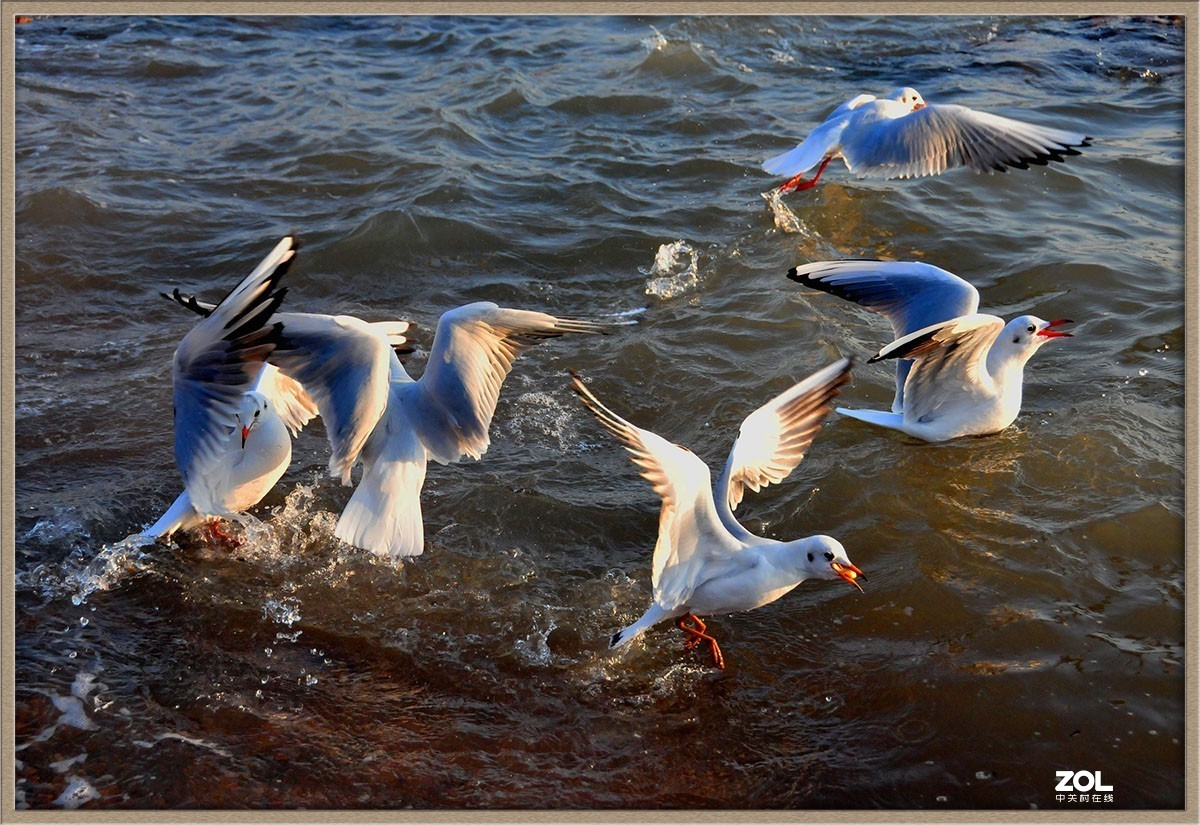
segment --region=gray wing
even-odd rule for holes
[[[1088,146],[1090,139],[1080,133],[1040,126],[952,104],[931,104],[898,118],[873,120],[846,129],[842,135],[842,154],[849,169],[861,177],[908,178],[939,174],[950,168],[968,166],[977,171],[1006,171],[1006,167],[1026,169],[1030,164],[1043,165],[1079,153],[1074,147]]]
[[[865,260],[842,260],[812,263],[789,270],[787,277],[796,282],[856,303],[886,317],[893,326],[895,340],[932,325],[978,312],[979,294],[975,287],[952,273],[926,263]],[[911,361],[901,359],[896,366],[896,392],[892,407],[896,413],[903,409],[904,388],[911,366]]]
[[[708,466],[688,449],[670,442],[653,432],[639,428],[619,416],[596,398],[576,374],[572,373],[572,388],[600,423],[621,442],[645,478],[662,499],[658,536],[652,559],[652,585],[655,602],[668,611],[684,604],[698,586],[712,571],[712,566],[721,564],[742,549],[742,543],[724,527],[716,509]]]
[[[974,286],[950,272],[926,263],[870,260],[841,260],[811,263],[788,270],[787,277],[801,284],[853,302],[884,316],[890,321],[897,339],[930,325],[977,312],[979,304],[979,293]]]
[[[883,348],[870,362],[894,357],[913,359],[914,365],[905,387],[907,401],[904,415],[906,420],[925,422],[931,419],[943,405],[979,387],[988,387],[992,380],[986,370],[986,356],[1004,325],[1003,319],[987,314],[973,314],[917,331]]]
[[[476,302],[444,313],[439,321],[426,369],[411,400],[412,419],[432,457],[442,463],[456,462],[465,456],[477,459],[487,450],[490,442],[489,430],[501,387],[515,360],[525,349],[542,341],[569,333],[603,334],[605,327],[591,322],[559,318],[540,312],[501,308],[491,302]]]
[[[795,148],[766,160],[762,165],[763,170],[769,174],[791,177],[807,171],[828,155],[836,153],[842,134],[853,110],[864,103],[874,100],[874,96],[863,94],[856,97],[840,105]]]
[[[195,509],[202,514],[214,513],[215,506],[200,480],[221,456],[222,447],[233,430],[243,393],[252,388],[264,361],[278,343],[279,323],[268,323],[287,291],[277,286],[294,257],[296,238],[289,236],[280,241],[267,257],[185,336],[174,354],[173,369],[176,461]]]
[[[354,317],[301,313],[282,313],[277,316],[281,324],[280,342],[269,360],[285,375],[299,383],[316,404],[325,425],[331,449],[329,472],[346,484],[366,442],[386,409],[393,373],[402,381],[409,380],[392,349],[391,342],[404,322],[370,324]]]
[[[824,420],[832,410],[832,401],[839,393],[839,388],[850,380],[851,359],[841,359],[796,384],[750,414],[743,422],[714,492],[716,510],[722,522],[731,533],[745,541],[749,534],[732,515],[748,488],[756,492],[769,485],[784,480],[801,462]]]

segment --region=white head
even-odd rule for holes
[[[251,431],[267,414],[271,408],[271,403],[267,396],[258,391],[252,390],[244,393],[237,416],[241,433],[241,447],[245,448],[246,441]]]
[[[824,535],[816,535],[799,541],[799,549],[802,553],[801,566],[806,578],[811,578],[831,580],[841,578],[862,591],[862,587],[856,579],[860,577],[865,578],[864,573],[850,561],[843,545],[834,538]]]
[[[1017,357],[1026,360],[1045,343],[1054,338],[1071,337],[1071,333],[1059,331],[1054,327],[1073,322],[1068,319],[1061,319],[1046,321],[1034,315],[1024,315],[1013,319],[1006,324],[996,342],[996,349],[1003,352],[1010,357]]]
[[[897,101],[910,107],[913,112],[927,105],[918,91],[910,87],[901,87],[894,90],[888,95],[888,99]]]

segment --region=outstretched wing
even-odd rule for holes
[[[783,480],[798,466],[825,418],[832,411],[832,399],[838,395],[841,386],[849,381],[853,360],[844,358],[809,376],[753,412],[743,422],[715,490],[716,508],[722,522],[730,532],[745,539],[748,533],[733,517],[733,512],[741,501],[747,487],[754,491]]]
[[[931,325],[977,312],[979,304],[979,293],[974,286],[950,272],[927,263],[872,260],[839,260],[815,262],[793,268],[786,273],[789,279],[858,304],[887,318],[893,328],[895,339]]]
[[[596,418],[622,443],[662,501],[658,536],[652,563],[652,585],[656,603],[669,611],[684,604],[700,581],[700,574],[709,560],[738,551],[742,545],[722,527],[714,505],[709,469],[691,450],[673,444],[649,431],[636,427],[609,409],[588,390],[577,374],[571,372],[573,389]]]
[[[842,134],[842,153],[848,167],[860,177],[907,178],[934,175],[958,166],[968,166],[977,171],[1007,171],[1006,167],[1026,169],[1030,164],[1043,165],[1079,153],[1075,148],[1089,145],[1090,139],[1080,133],[1036,125],[952,104],[931,104],[900,117],[857,123]]]
[[[928,326],[978,312],[979,294],[975,287],[952,273],[926,263],[867,260],[842,260],[812,263],[790,269],[786,276],[794,281],[856,303],[888,318],[897,339]],[[892,407],[895,412],[903,410],[904,388],[912,363],[902,359],[896,365],[896,392]]]
[[[489,429],[501,387],[515,360],[525,349],[544,340],[570,333],[596,334],[606,332],[603,326],[585,321],[562,319],[544,313],[502,308],[490,302],[477,302],[446,312],[440,318],[425,372],[418,382],[418,392],[412,397],[413,419],[432,458],[442,463],[453,463],[464,457],[479,459],[490,444]]]
[[[992,380],[986,369],[986,357],[997,336],[1004,326],[1004,321],[996,316],[984,314],[974,314],[919,330],[890,344],[869,360],[873,362],[889,358],[909,358],[915,362],[905,385],[906,404],[904,414],[906,421],[925,423],[935,418],[940,406],[964,393],[992,387]]]
[[[213,308],[183,339],[174,354],[173,369],[176,461],[195,510],[203,515],[220,513],[213,498],[205,488],[204,478],[221,455],[224,445],[235,426],[242,395],[252,387],[265,360],[278,344],[279,323],[268,323],[287,292],[277,286],[295,256],[296,240],[290,235],[281,240],[259,265]]]
[[[282,328],[279,345],[271,356],[271,362],[287,376],[299,382],[315,403],[324,421],[331,449],[329,472],[348,486],[351,471],[387,406],[391,376],[395,373],[402,380],[408,380],[391,347],[392,336],[405,322],[395,322],[393,327],[368,323],[354,317],[299,313],[283,313],[280,318]]]

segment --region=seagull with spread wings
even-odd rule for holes
[[[950,272],[925,263],[860,260],[814,262],[788,270],[787,276],[793,281],[846,299],[887,317],[897,338],[867,361],[897,359],[895,395],[891,412],[837,408],[837,412],[877,425],[894,429],[927,441],[942,441],[969,435],[986,435],[1005,429],[1018,417],[1022,402],[1024,365],[1047,341],[1072,335],[1057,329],[1070,319],[1045,320],[1033,315],[1022,315],[1008,322],[993,315],[978,313],[979,295],[974,286]]]
[[[863,178],[912,178],[939,174],[954,167],[967,166],[978,172],[1007,171],[1007,167],[1027,169],[1030,164],[1042,165],[1081,153],[1074,147],[1088,146],[1091,139],[1080,133],[1036,125],[953,104],[929,104],[911,87],[900,87],[882,99],[863,93],[840,105],[796,147],[762,163],[766,173],[790,178],[779,188],[783,192],[812,189],[831,160],[841,157],[848,170]],[[816,165],[817,173],[807,182],[801,177]]]
[[[691,451],[628,422],[599,401],[576,374],[572,373],[572,387],[599,422],[620,440],[663,501],[652,565],[653,603],[637,621],[610,637],[610,648],[624,646],[653,626],[670,618],[687,636],[686,649],[707,643],[716,667],[724,669],[724,656],[701,616],[752,610],[775,601],[807,579],[842,579],[858,588],[863,572],[850,561],[843,546],[834,537],[819,535],[783,542],[755,535],[740,524],[733,513],[748,488],[755,491],[786,478],[801,461],[830,409],[833,398],[848,379],[853,362],[843,358],[790,388],[745,418],[714,491],[708,466]]]

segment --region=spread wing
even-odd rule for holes
[[[331,449],[329,468],[332,475],[349,485],[351,471],[358,460],[365,444],[386,409],[393,367],[402,380],[408,380],[391,347],[392,337],[405,322],[394,322],[393,326],[370,324],[354,317],[299,313],[284,313],[279,316],[282,328],[279,345],[271,356],[271,362],[288,377],[298,382],[315,403],[324,422]]]
[[[501,387],[515,360],[525,349],[542,341],[571,333],[604,333],[604,327],[590,322],[557,318],[544,313],[502,308],[492,303],[478,302],[447,311],[440,318],[425,372],[418,382],[418,392],[412,396],[413,421],[432,457],[442,463],[453,463],[467,456],[478,460],[490,445],[489,429]]]
[[[685,603],[697,585],[703,580],[705,566],[738,551],[742,545],[723,528],[714,505],[709,469],[697,456],[685,448],[673,444],[652,432],[638,428],[611,411],[591,393],[576,374],[572,373],[572,387],[595,417],[622,443],[662,501],[658,536],[652,563],[652,584],[655,600],[663,608],[671,610]]]
[[[841,359],[798,383],[752,413],[744,420],[716,487],[715,503],[722,522],[731,533],[745,540],[748,533],[733,517],[733,512],[741,501],[747,487],[754,491],[783,480],[798,466],[826,417],[832,411],[832,399],[838,395],[841,386],[849,381],[852,359]]]
[[[920,330],[891,343],[869,361],[891,358],[909,358],[915,362],[905,385],[906,404],[905,417],[915,421],[930,421],[946,401],[978,388],[990,388],[993,382],[986,369],[987,354],[1004,326],[1004,321],[996,316],[984,314],[973,314]]]
[[[789,270],[787,277],[794,281],[856,303],[887,318],[897,339],[928,326],[978,312],[979,294],[975,287],[952,273],[926,263],[867,260],[842,260],[812,263]],[[902,359],[896,366],[896,391],[892,407],[895,412],[903,410],[904,388],[912,363]]]
[[[220,514],[214,500],[205,488],[204,479],[220,456],[225,443],[236,424],[236,416],[244,392],[252,388],[266,358],[278,344],[279,323],[268,323],[287,292],[277,286],[295,256],[296,240],[290,235],[281,240],[259,265],[213,308],[180,342],[173,359],[173,393],[175,420],[175,458],[193,505],[200,514]]]
[[[968,166],[977,171],[1006,171],[1006,167],[1026,169],[1030,164],[1043,165],[1080,153],[1074,148],[1089,145],[1089,138],[1079,133],[1041,126],[951,104],[931,104],[898,118],[886,118],[857,123],[842,133],[842,154],[848,167],[860,177],[908,178],[939,174],[950,168]]]
[[[978,312],[979,294],[974,286],[952,273],[926,263],[870,260],[819,261],[788,270],[787,277],[796,282],[856,303],[887,318],[897,339],[930,325]]]

